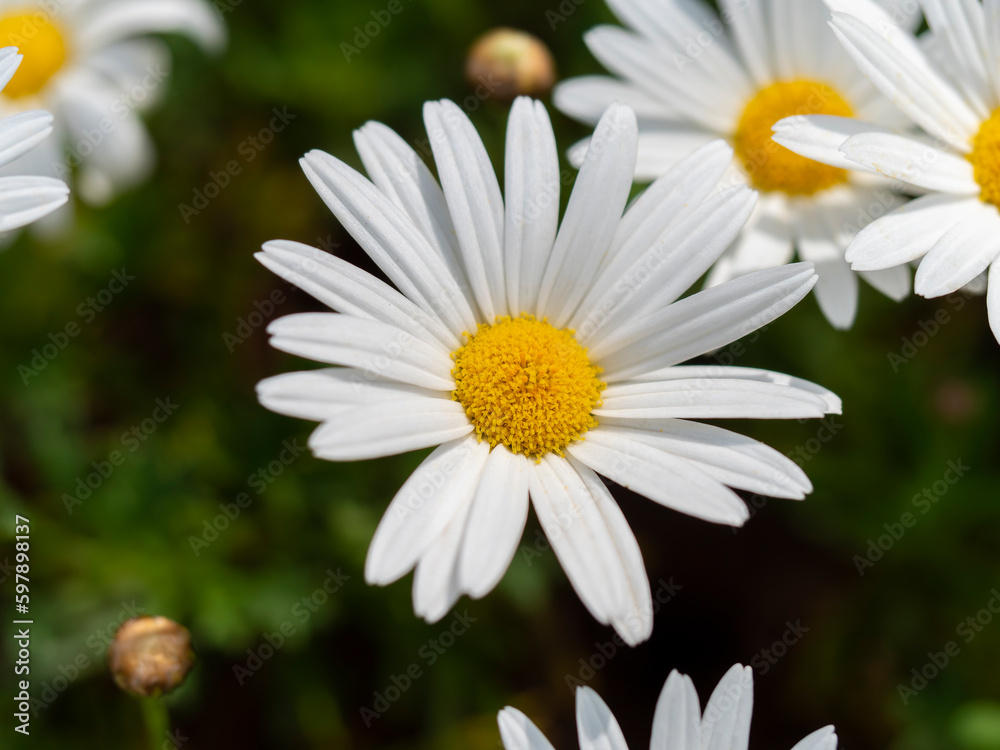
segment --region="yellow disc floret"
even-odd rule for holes
[[[15,46],[24,57],[13,77],[1,93],[6,97],[19,98],[34,95],[41,91],[50,79],[65,63],[67,51],[63,35],[47,12],[22,12],[0,16],[0,47]]]
[[[974,176],[981,189],[981,200],[1000,207],[1000,109],[997,109],[982,125],[973,142],[973,150],[969,157],[974,167]]]
[[[848,104],[828,85],[811,81],[777,82],[760,90],[746,106],[733,137],[735,151],[754,187],[762,191],[780,191],[792,195],[812,195],[846,181],[847,171],[805,159],[772,141],[772,126],[785,117],[820,114],[849,117],[854,114]]]
[[[600,393],[606,386],[599,379],[600,368],[591,364],[586,350],[576,341],[572,330],[557,328],[523,313],[518,318],[500,317],[492,324],[482,324],[452,356],[455,362],[453,373],[456,384],[453,398],[463,405],[479,439],[488,441],[492,447],[502,444],[511,450],[537,460],[549,452],[562,456],[563,449],[598,424],[591,412],[600,401]]]

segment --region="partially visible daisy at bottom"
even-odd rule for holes
[[[702,715],[697,694],[690,678],[675,671],[671,673],[660,695],[655,711],[650,750],[744,750],[748,749],[753,703],[753,678],[751,668],[736,664],[732,667],[720,681],[709,700]],[[581,750],[627,750],[627,745],[617,721],[604,701],[589,687],[579,687],[576,696],[577,728]],[[553,750],[552,745],[531,721],[517,709],[507,707],[498,714],[498,721],[504,750]],[[833,726],[827,726],[812,733],[796,744],[792,750],[836,750],[838,739]]]
[[[632,109],[616,104],[602,117],[559,226],[560,173],[553,130],[543,104],[523,97],[512,108],[507,135],[504,196],[482,142],[465,113],[449,101],[427,103],[424,114],[441,186],[409,145],[384,125],[371,122],[356,132],[356,143],[372,182],[329,154],[313,151],[302,162],[305,173],[341,223],[397,288],[327,253],[290,241],[271,242],[258,257],[264,265],[340,313],[288,315],[268,327],[275,348],[341,367],[281,375],[258,384],[260,402],[276,412],[323,422],[308,441],[316,456],[337,462],[368,459],[439,446],[420,464],[392,501],[370,544],[365,572],[367,582],[386,586],[416,568],[412,594],[416,613],[433,623],[444,616],[462,594],[481,598],[497,585],[515,555],[531,504],[572,584],[589,611],[632,645],[647,639],[653,629],[651,592],[637,540],[599,474],[673,509],[713,522],[739,527],[749,518],[746,506],[732,488],[800,500],[813,488],[800,468],[785,456],[753,440],[689,418],[816,418],[841,409],[838,397],[814,384],[762,370],[677,365],[765,326],[802,299],[817,280],[811,264],[797,264],[756,273],[677,301],[730,244],[753,209],[756,193],[743,185],[712,194],[733,155],[722,141],[704,147],[651,187],[626,211],[636,155],[637,125]]]
[[[65,204],[68,199],[69,189],[62,180],[46,177],[16,175],[0,176],[0,233],[20,228],[45,216]],[[53,128],[53,116],[46,111],[30,111],[0,119],[0,168],[30,151],[51,135]],[[23,58],[14,47],[0,48],[0,89],[6,86],[17,71]]]

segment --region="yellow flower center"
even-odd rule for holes
[[[854,113],[838,93],[826,84],[806,80],[776,83],[761,89],[745,108],[733,137],[735,150],[753,186],[760,191],[781,191],[791,195],[811,195],[847,181],[847,171],[805,159],[772,141],[772,126],[785,117],[820,114],[850,117]]]
[[[457,385],[452,398],[462,404],[480,439],[488,441],[492,447],[502,444],[511,450],[537,460],[551,452],[562,456],[562,450],[598,423],[591,413],[600,400],[600,393],[607,386],[597,378],[601,369],[591,364],[586,350],[576,341],[572,329],[561,330],[523,313],[518,318],[500,317],[492,324],[482,324],[452,356],[456,364],[452,372]]]
[[[1000,207],[1000,109],[997,109],[982,125],[973,142],[973,150],[969,157],[974,167],[974,176],[981,189],[981,200]]]
[[[42,11],[10,14],[0,18],[0,47],[13,46],[18,48],[23,57],[19,68],[2,92],[6,97],[19,98],[34,95],[41,91],[49,80],[63,65],[68,55],[63,35],[50,16]]]

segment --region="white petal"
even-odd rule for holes
[[[416,152],[395,132],[381,123],[369,122],[354,133],[355,144],[367,172],[374,184],[402,210],[407,214],[442,258],[464,291],[469,288],[461,262],[454,228],[442,190],[426,165]]]
[[[318,193],[344,227],[400,291],[427,312],[437,314],[455,334],[476,329],[476,318],[465,295],[441,258],[411,219],[368,180],[336,158],[319,151],[312,151],[301,162],[303,170]]]
[[[520,711],[511,707],[506,707],[498,713],[498,723],[504,750],[554,750],[552,746],[544,736],[530,720]]]
[[[773,83],[775,77],[771,56],[770,42],[767,25],[767,16],[762,0],[721,0],[720,6],[731,30],[737,47],[748,70],[758,87],[763,87]]]
[[[4,89],[16,72],[23,59],[23,55],[19,54],[17,48],[12,46],[0,47],[0,89]]]
[[[85,20],[80,29],[78,42],[84,49],[95,50],[126,38],[154,33],[183,33],[210,50],[219,50],[226,42],[226,28],[219,14],[209,3],[198,0],[147,0],[139,4],[131,0],[108,0],[102,3],[92,3],[93,12],[85,16]]]
[[[613,481],[654,501],[683,513],[712,522],[741,527],[749,516],[747,508],[737,495],[688,461],[647,445],[634,438],[631,430],[603,426],[589,432],[584,441],[571,444],[567,450],[573,458]]]
[[[511,108],[506,143],[504,260],[508,309],[512,315],[536,308],[539,290],[555,239],[559,221],[560,195],[560,173],[554,133],[547,113],[542,103],[526,98],[519,98]]]
[[[270,324],[267,331],[272,335],[271,344],[280,350],[326,363],[359,368],[367,374],[440,391],[454,390],[454,382],[450,375],[453,364],[449,356],[439,348],[432,346],[400,329],[382,322],[335,313],[307,313],[283,317]]]
[[[846,252],[846,258],[855,270],[879,270],[908,263],[923,256],[954,226],[972,216],[983,204],[976,198],[961,198],[948,195],[932,194],[917,198],[865,227],[852,241]]]
[[[342,415],[353,408],[389,402],[404,402],[422,398],[442,398],[442,393],[365,376],[362,372],[353,368],[335,368],[282,374],[264,380],[257,384],[256,391],[260,403],[271,411],[289,416],[318,421],[325,421]]]
[[[859,275],[880,292],[897,302],[901,301],[910,295],[912,291],[912,275],[909,266],[901,265],[891,268],[874,271],[860,271]]]
[[[470,506],[489,453],[488,444],[479,442],[473,435],[440,445],[425,458],[396,494],[385,512],[370,544],[365,563],[365,579],[370,584],[385,585],[397,580],[411,570],[430,545],[434,545],[462,507]]]
[[[609,386],[603,395],[602,404],[592,412],[599,417],[612,417],[616,419],[655,420],[671,418],[716,419],[746,418],[757,419],[794,419],[820,417],[826,413],[827,403],[821,396],[790,386],[759,380],[717,377],[669,380]]]
[[[848,52],[862,70],[876,86],[915,122],[933,136],[964,152],[969,150],[968,140],[978,131],[979,119],[948,82],[938,75],[916,44],[912,36],[894,24],[880,25],[877,31],[857,18],[841,13],[834,13],[833,26]]]
[[[702,729],[702,750],[747,750],[753,706],[753,674],[751,668],[734,665],[719,682],[705,708]]]
[[[697,693],[690,678],[673,669],[667,680],[658,699],[654,716],[650,750],[701,750],[701,726],[700,705]]]
[[[779,120],[773,127],[773,140],[780,145],[806,158],[843,169],[857,170],[861,167],[868,171],[875,171],[848,159],[841,149],[845,141],[852,136],[867,133],[890,133],[890,130],[876,124],[853,118],[824,115],[799,115]]]
[[[619,331],[594,345],[590,357],[604,368],[604,378],[609,382],[629,379],[644,372],[673,365],[730,343],[780,317],[803,298],[815,284],[816,278],[812,264],[801,263],[756,272],[690,296]]]
[[[990,267],[988,280],[987,295],[987,305],[990,325],[996,339],[1000,342],[1000,262],[996,261]]]
[[[659,124],[654,128],[642,128],[639,132],[635,179],[640,182],[655,180],[677,166],[680,161],[702,147],[718,138],[718,134],[700,129],[684,124]]]
[[[836,750],[838,739],[833,726],[827,726],[812,733],[804,738],[795,745],[791,750]]]
[[[411,400],[386,402],[370,406],[362,406],[323,424],[314,431],[307,442],[317,457],[333,461],[355,461],[394,455],[435,446],[468,435],[473,429],[461,404],[444,398],[419,398]]]
[[[972,163],[963,157],[937,148],[909,137],[885,133],[864,133],[849,137],[842,145],[841,150],[848,159],[887,177],[930,190],[960,195],[977,195],[981,188],[975,181]]]
[[[461,596],[461,589],[459,583],[458,557],[471,504],[471,496],[475,490],[474,483],[462,497],[463,502],[455,509],[440,532],[422,555],[416,568],[413,581],[412,596],[415,614],[430,623],[438,622],[448,613]]]
[[[966,99],[975,106],[981,117],[988,117],[991,111],[990,103],[994,98],[991,88],[991,72],[987,67],[988,56],[983,5],[977,0],[922,0],[923,9],[932,33],[946,44],[951,54],[951,59],[959,66],[958,74],[953,77],[961,87]]]
[[[491,451],[473,501],[465,532],[459,559],[459,586],[473,598],[482,598],[498,584],[509,566],[522,536],[528,513],[529,465],[526,456],[512,454],[504,445],[498,445]]]
[[[22,227],[52,212],[67,202],[69,189],[61,180],[45,177],[0,177],[0,232],[5,232]]]
[[[31,111],[13,115],[0,120],[0,166],[5,165],[18,158],[35,146],[42,140],[52,133],[53,116],[48,112],[42,111]]]
[[[640,121],[660,121],[676,118],[676,113],[667,104],[651,96],[634,85],[608,76],[582,76],[568,79],[559,83],[553,91],[553,100],[555,107],[568,116],[593,126],[595,126],[609,106],[616,102],[632,107]]]
[[[589,687],[581,687],[577,689],[576,702],[576,719],[581,750],[629,750],[617,721],[603,700]]]
[[[914,287],[917,294],[929,298],[943,296],[956,291],[970,282],[987,269],[1000,254],[1000,216],[995,206],[983,204],[973,215],[952,227],[934,246],[922,260],[916,274]]]
[[[260,263],[276,274],[337,311],[356,316],[380,321],[397,327],[447,353],[458,348],[461,342],[436,315],[426,312],[394,289],[365,271],[331,254],[303,244],[289,241],[273,241],[263,245],[263,252],[254,255]]]
[[[858,302],[858,279],[844,258],[844,251],[829,233],[840,229],[836,226],[827,228],[821,218],[822,208],[817,206],[815,210],[800,211],[799,216],[799,233],[797,240],[800,258],[814,264],[818,280],[814,289],[820,308],[829,322],[838,330],[847,330],[852,326],[856,315]]]
[[[630,193],[635,164],[637,125],[633,110],[620,105],[612,105],[598,125],[585,160],[575,184],[542,280],[536,312],[539,317],[549,317],[551,324],[558,328],[564,327],[593,282],[593,276],[608,249],[617,229]]]
[[[424,119],[438,172],[456,232],[464,266],[481,312],[490,322],[498,315],[506,314],[503,260],[504,228],[504,205],[497,178],[482,141],[467,115],[451,101],[443,100],[439,102],[427,102],[424,107]]]
[[[787,198],[780,194],[762,194],[754,211],[740,235],[732,245],[719,259],[709,273],[704,286],[710,288],[753,272],[790,263],[794,255],[792,220]]]
[[[731,487],[760,494],[790,499],[801,499],[812,490],[812,485],[803,471],[794,462],[763,443],[715,426],[678,419],[658,419],[655,429],[630,429],[628,435],[636,441],[690,461],[709,476]],[[613,426],[631,427],[631,420],[607,418],[602,420],[601,428]]]

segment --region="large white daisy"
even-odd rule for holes
[[[54,178],[33,176],[10,175],[0,177],[0,232],[5,232],[22,227],[47,215],[67,202],[69,190],[65,183]],[[14,161],[44,141],[52,132],[53,115],[44,111],[30,111],[0,119],[0,167]],[[15,47],[0,48],[0,90],[8,84],[17,71],[23,59]]]
[[[612,100],[630,103],[641,121],[636,177],[642,181],[661,175],[696,148],[720,136],[735,147],[731,180],[746,182],[762,192],[761,199],[743,234],[711,271],[707,282],[711,286],[751,271],[789,263],[797,250],[800,259],[815,263],[819,279],[815,291],[821,309],[833,326],[844,330],[853,324],[858,304],[858,281],[843,257],[846,246],[861,225],[902,203],[880,180],[821,165],[794,155],[771,141],[771,125],[789,115],[814,113],[848,115],[895,125],[903,120],[858,71],[827,26],[828,11],[821,0],[720,0],[722,19],[699,0],[606,0],[626,28],[604,25],[588,32],[584,38],[593,55],[617,77],[589,76],[567,80],[558,86],[553,96],[557,107],[574,118],[593,124]],[[862,277],[887,296],[900,300],[910,292],[910,273],[904,267],[861,273]],[[912,3],[885,0],[901,23],[913,23]],[[586,141],[571,150],[570,159],[578,163],[587,145]]]
[[[51,111],[55,117],[56,135],[10,168],[17,172],[65,178],[77,171],[76,192],[87,202],[99,204],[150,175],[156,154],[140,115],[162,97],[171,57],[164,43],[147,35],[164,32],[185,33],[208,49],[217,49],[225,42],[225,28],[217,11],[206,0],[0,0],[0,44],[18,45],[25,60],[0,97],[0,115],[41,108]]]
[[[697,693],[689,677],[673,670],[664,686],[655,709],[650,750],[744,750],[748,748],[753,705],[753,676],[751,668],[736,664],[726,673],[715,689],[702,714]],[[605,702],[589,687],[580,687],[576,695],[576,712],[580,750],[628,750],[621,728]],[[519,710],[508,707],[499,712],[498,721],[504,750],[553,750],[552,746],[538,728]],[[831,725],[810,734],[794,746],[793,750],[836,750],[838,739]]]
[[[855,269],[878,270],[901,267],[920,259],[914,291],[927,298],[944,296],[970,284],[976,289],[988,277],[987,303],[992,331],[1000,341],[1000,85],[1000,3],[996,0],[921,0],[932,35],[920,41],[887,21],[881,9],[867,0],[836,0],[828,3],[834,11],[832,25],[858,66],[895,105],[926,132],[918,136],[868,123],[829,117],[792,118],[777,124],[775,139],[801,154],[838,167],[878,173],[925,194],[867,227],[852,242],[846,256]]]
[[[801,499],[812,487],[795,463],[756,441],[688,418],[816,418],[841,408],[836,396],[810,383],[762,370],[677,365],[753,331],[784,313],[816,283],[810,263],[763,271],[677,301],[729,244],[753,209],[755,193],[743,185],[712,194],[732,154],[724,143],[709,144],[653,185],[626,211],[636,152],[637,124],[632,109],[614,104],[601,120],[559,226],[560,173],[553,131],[544,106],[523,97],[512,108],[507,135],[504,196],[481,140],[466,115],[452,102],[427,103],[424,115],[441,185],[406,142],[382,124],[370,123],[356,132],[356,143],[372,182],[327,153],[311,152],[302,162],[305,173],[331,210],[397,289],[325,252],[293,242],[270,242],[258,256],[264,265],[341,313],[282,317],[268,328],[275,348],[341,367],[279,376],[259,384],[260,402],[274,411],[324,422],[309,439],[316,456],[335,461],[360,460],[438,446],[410,477],[391,503],[373,539],[365,566],[369,583],[387,585],[415,568],[414,610],[431,622],[443,617],[462,593],[481,598],[498,583],[515,554],[529,511],[529,498],[571,582],[590,611],[633,644],[648,638],[652,625],[651,593],[635,537],[598,473],[667,506],[713,522],[741,526],[749,513],[732,488]]]

